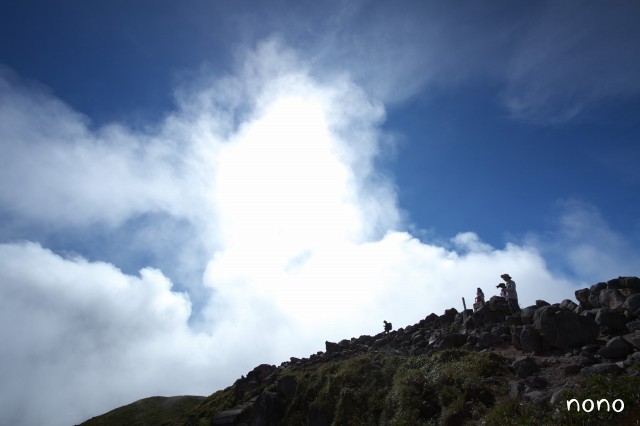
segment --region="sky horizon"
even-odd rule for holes
[[[632,2],[541,2],[521,6],[508,1],[459,3],[407,2],[402,8],[381,1],[267,2],[164,1],[58,2],[31,0],[0,3],[0,335],[3,341],[0,424],[73,425],[146,396],[214,393],[261,363],[277,364],[323,350],[325,342],[381,332],[383,319],[399,328],[472,299],[478,286],[490,297],[504,272],[517,282],[520,306],[573,299],[575,290],[622,275],[637,275],[640,250],[640,145],[640,55],[638,51],[640,6]]]

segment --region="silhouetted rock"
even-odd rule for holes
[[[340,351],[341,348],[339,344],[327,341],[325,341],[325,348],[327,353],[337,352]]]
[[[606,327],[610,330],[625,330],[626,326],[627,320],[626,316],[621,312],[613,311],[609,309],[603,308],[598,310],[598,312],[595,317],[595,322],[600,326]]]
[[[633,352],[633,346],[622,337],[615,337],[608,342],[605,346],[598,351],[598,354],[605,358],[612,359],[624,358],[632,352]]]
[[[600,307],[614,310],[621,309],[626,299],[622,292],[618,289],[605,289],[600,291],[598,298]]]
[[[467,338],[467,334],[455,333],[447,334],[443,337],[438,349],[442,349],[455,348],[462,347],[466,342]]]
[[[606,363],[604,364],[598,364],[583,368],[581,371],[581,374],[596,374],[605,375],[616,374],[620,374],[624,372],[624,370],[616,364],[612,363]]]
[[[538,309],[534,316],[534,326],[551,346],[562,349],[568,349],[588,343],[596,339],[599,333],[599,329],[595,321],[587,317],[579,315],[566,308],[562,308],[556,305],[550,305]]]
[[[512,363],[512,367],[518,377],[525,378],[537,372],[539,369],[533,358],[527,356],[525,357],[519,357]]]
[[[543,348],[542,338],[539,332],[532,326],[528,325],[524,326],[520,335],[520,344],[523,350],[527,352],[532,352],[537,354],[542,352]]]
[[[624,309],[631,314],[635,314],[637,316],[636,312],[640,309],[640,293],[636,294],[634,294],[627,298],[624,303],[623,306]]]
[[[578,300],[581,306],[585,309],[592,309],[593,307],[589,300],[590,291],[587,287],[583,289],[575,291],[575,296],[577,301]]]
[[[527,307],[521,310],[520,314],[523,325],[529,325],[533,324],[533,317],[535,313],[535,312],[539,307],[535,305]]]
[[[456,315],[458,312],[455,308],[451,308],[446,310],[445,310],[444,314],[441,316],[439,318],[441,324],[450,324],[454,322]]]

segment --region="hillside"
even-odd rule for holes
[[[450,308],[441,315],[431,314],[416,324],[386,333],[326,343],[326,350],[302,359],[293,358],[277,367],[265,364],[258,366],[227,388],[206,397],[147,398],[86,421],[83,426],[128,425],[311,425],[493,425],[504,424],[519,425],[542,424],[582,425],[616,424],[640,425],[640,278],[620,277],[575,292],[577,303],[567,300],[553,304],[540,300],[512,316],[504,299],[495,296],[475,312],[469,310],[463,313]],[[566,401],[573,400],[571,407],[569,412]]]

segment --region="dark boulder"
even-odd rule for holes
[[[459,333],[451,333],[445,335],[439,345],[439,348],[442,349],[457,348],[461,347],[466,343],[467,339],[467,335]]]
[[[524,326],[520,335],[520,345],[522,349],[527,352],[532,352],[536,354],[541,353],[543,349],[542,339],[539,332],[533,326],[528,325]]]
[[[634,290],[640,291],[640,278],[636,277],[626,277],[620,276],[620,277],[607,281],[607,288],[612,289],[622,289],[626,288]]]
[[[591,342],[597,338],[599,334],[599,328],[595,321],[590,318],[579,315],[566,308],[562,308],[556,305],[550,305],[537,310],[534,316],[534,326],[551,346],[562,349],[567,349],[586,344]]]
[[[640,320],[635,320],[637,321],[632,321],[627,323],[626,326],[627,330],[631,332],[633,332],[640,331]]]
[[[609,359],[613,359],[624,358],[628,355],[633,352],[633,346],[622,337],[615,337],[608,342],[605,346],[598,351],[598,354],[603,357]]]
[[[598,300],[601,307],[613,310],[621,309],[625,302],[626,298],[618,289],[605,289],[599,292]]]
[[[582,354],[578,356],[575,360],[576,364],[583,366],[589,366],[598,363],[598,361],[593,354],[583,353]]]
[[[607,288],[607,283],[603,282],[594,285],[590,287],[589,292],[589,299],[588,297],[589,302],[593,307],[594,308],[599,308],[601,307],[599,299],[599,295],[601,291],[602,290]]]
[[[598,310],[595,319],[596,324],[600,326],[606,327],[610,330],[620,331],[621,330],[625,330],[627,321],[626,317],[623,313],[610,310],[610,309],[603,308]]]
[[[640,332],[636,331],[635,336],[634,335],[631,339],[631,342],[636,349],[639,350],[640,350]]]
[[[327,353],[338,352],[341,350],[340,344],[327,341],[325,341],[325,345],[326,351]]]
[[[434,324],[438,322],[439,317],[437,314],[433,313],[432,313],[428,315],[424,320],[425,325],[427,325]]]
[[[285,405],[283,403],[278,397],[276,393],[267,391],[263,391],[258,397],[253,407],[249,424],[256,426],[267,426],[275,423],[284,416]]]
[[[532,375],[523,380],[525,384],[528,389],[542,389],[546,388],[549,384],[548,380],[546,378],[535,375]]]
[[[512,368],[514,369],[517,376],[522,378],[526,378],[538,372],[539,368],[533,358],[527,356],[525,357],[518,357],[512,364]]]
[[[571,310],[574,311],[578,306],[576,303],[568,299],[564,299],[560,304],[560,307],[566,308]]]
[[[529,325],[533,324],[533,317],[535,313],[535,312],[539,307],[535,305],[524,308],[520,313],[521,319],[523,324],[525,325]]]
[[[451,309],[446,309],[443,315],[439,317],[440,323],[443,324],[448,324],[453,323],[455,319],[458,312],[455,308],[449,308]]]
[[[504,319],[511,314],[507,303],[505,299],[500,297],[495,296],[490,299],[490,301],[474,312],[465,325],[467,325],[467,329],[483,327],[483,326],[491,324],[502,323],[506,320]]]
[[[491,332],[482,332],[478,337],[477,344],[480,348],[485,349],[503,343],[503,338],[498,335]]]
[[[598,364],[583,368],[581,371],[581,374],[597,374],[604,375],[619,374],[624,372],[624,369],[613,363],[604,363],[602,364]]]
[[[247,374],[247,380],[255,380],[259,383],[261,383],[270,375],[277,370],[277,366],[266,364],[261,364],[253,369],[252,371]]]
[[[583,289],[575,291],[575,296],[577,301],[578,300],[581,306],[585,309],[592,309],[593,307],[590,302],[589,299],[590,291],[587,287]]]
[[[219,412],[212,416],[209,424],[212,426],[229,426],[238,424],[238,419],[242,416],[243,410],[241,407],[236,409],[232,409]]]
[[[504,324],[509,326],[516,325],[523,325],[523,323],[519,311],[518,313],[511,315],[506,316],[504,320]]]
[[[632,314],[639,310],[640,310],[640,294],[634,294],[626,299],[624,305],[623,303],[623,308],[627,311]]]

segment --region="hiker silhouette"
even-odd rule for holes
[[[384,321],[384,333],[387,334],[392,330],[392,323],[385,320]]]
[[[510,275],[505,273],[500,276],[505,282],[507,284],[500,284],[496,287],[502,288],[501,292],[501,296],[506,298],[510,309],[512,314],[521,311],[518,302],[518,298],[516,288],[516,284],[513,280]]]
[[[484,305],[485,303],[485,297],[483,292],[481,288],[478,287],[477,290],[476,295],[475,302],[473,306],[474,307],[474,311],[478,309]]]

